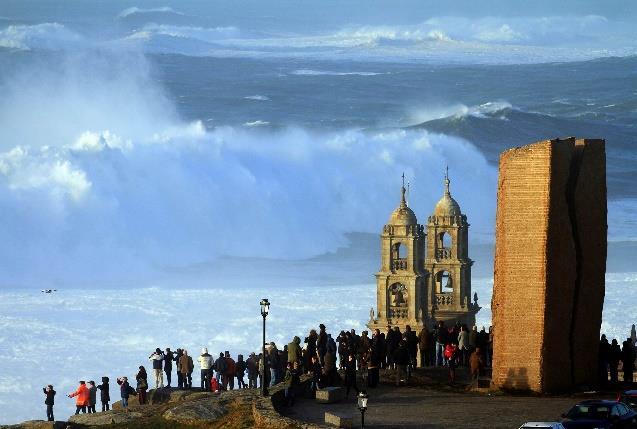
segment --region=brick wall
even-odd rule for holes
[[[496,244],[493,299],[494,349],[493,383],[496,387],[544,392],[566,390],[578,384],[593,384],[596,373],[597,348],[603,300],[606,253],[606,195],[604,141],[566,139],[541,142],[504,152],[500,159],[496,224]]]

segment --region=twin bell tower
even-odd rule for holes
[[[371,311],[367,327],[383,331],[389,326],[398,326],[403,330],[408,325],[417,331],[425,325],[430,329],[435,322],[444,321],[447,325],[459,322],[471,326],[475,324],[475,315],[479,310],[477,295],[471,303],[471,267],[473,262],[468,255],[468,224],[466,215],[462,214],[459,204],[451,197],[450,182],[447,172],[444,183],[444,194],[435,207],[425,226],[418,223],[416,215],[408,205],[405,194],[404,175],[399,205],[392,213],[380,236],[381,246],[381,266],[377,275],[377,312]]]

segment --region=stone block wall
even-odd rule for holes
[[[567,390],[575,386],[596,384],[597,354],[604,294],[604,279],[606,260],[606,193],[604,140],[569,139],[540,142],[504,152],[500,159],[496,224],[496,244],[493,299],[494,351],[493,385],[500,388],[549,392]]]

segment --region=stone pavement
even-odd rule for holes
[[[559,421],[561,415],[583,397],[546,397],[506,396],[502,395],[490,396],[474,393],[464,393],[426,389],[421,387],[395,387],[382,384],[379,388],[369,390],[369,408],[365,415],[365,427],[374,428],[497,428],[516,428],[526,421]],[[360,427],[360,413],[357,408],[354,395],[350,394],[349,400],[336,404],[317,404],[314,400],[298,397],[294,408],[281,410],[287,416],[301,421],[324,424],[324,411],[350,412],[354,417],[354,427]]]

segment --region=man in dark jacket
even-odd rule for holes
[[[635,352],[634,348],[632,344],[631,338],[627,338],[627,340],[623,342],[622,349],[621,357],[623,364],[623,369],[624,377],[623,379],[625,383],[633,383],[633,375],[635,364]]]
[[[404,335],[404,339],[406,343],[409,356],[408,371],[410,375],[416,366],[416,362],[418,343],[418,339],[415,332],[411,330],[411,326],[407,325]]]
[[[345,365],[345,380],[346,394],[345,398],[348,399],[349,393],[352,387],[355,391],[358,396],[359,391],[356,381],[356,359],[353,353],[350,353],[347,361]]]
[[[309,372],[312,376],[311,387],[312,392],[314,392],[320,387],[325,387],[323,386],[319,386],[322,374],[322,368],[320,364],[316,355],[311,357],[311,362]]]
[[[109,404],[110,400],[109,383],[109,377],[102,377],[102,383],[96,387],[100,390],[100,396],[102,407],[102,411],[108,411],[110,408]]]
[[[175,353],[174,356],[173,361],[175,362],[176,366],[177,375],[178,387],[180,390],[184,388],[184,377],[180,367],[180,359],[183,354],[182,348],[178,348]]]
[[[418,348],[420,352],[420,367],[430,366],[430,362],[428,350],[429,346],[429,332],[426,326],[423,326],[423,328],[418,335]]]
[[[220,353],[219,357],[216,361],[215,360],[214,367],[216,371],[216,378],[219,385],[223,385],[223,381],[224,375],[227,369],[227,364],[226,359],[224,353]]]
[[[409,363],[409,355],[405,341],[400,341],[398,348],[394,352],[393,356],[393,360],[396,366],[396,385],[399,386],[402,381],[407,381],[407,366]]]
[[[43,388],[43,391],[46,396],[45,403],[47,407],[47,421],[55,421],[53,411],[54,402],[54,398],[56,393],[52,385],[48,385],[47,387]]]
[[[172,364],[174,359],[174,353],[169,349],[171,348],[166,348],[164,355],[164,371],[166,375],[167,387],[170,388],[171,386]]]
[[[327,337],[326,328],[324,324],[319,325],[320,330],[318,335],[317,344],[317,349],[320,361],[323,366],[324,363],[324,358],[327,351]]]
[[[443,366],[444,362],[444,348],[448,341],[448,332],[445,326],[444,321],[440,321],[434,332],[434,337],[436,345],[435,351],[436,365],[437,367]]]
[[[394,357],[395,352],[399,345],[402,340],[402,335],[398,326],[394,326],[393,330],[390,330],[391,334],[387,340],[387,347],[388,361],[391,354],[392,361],[390,367],[396,364]]]
[[[258,364],[257,359],[255,353],[251,353],[250,357],[246,360],[246,367],[248,375],[248,387],[252,389],[253,388],[257,388],[257,380],[259,373],[258,368]]]

